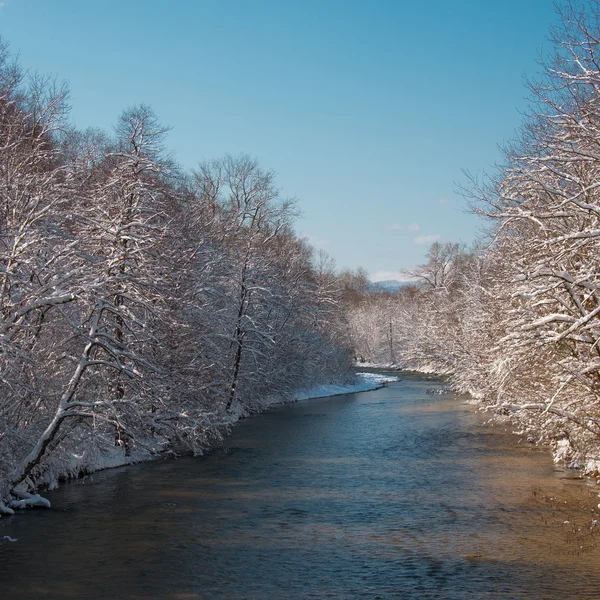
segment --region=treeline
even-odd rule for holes
[[[554,31],[555,53],[547,61],[542,79],[530,85],[535,101],[517,141],[505,150],[505,162],[496,175],[483,182],[473,181],[468,191],[476,211],[489,220],[489,234],[476,249],[467,249],[455,244],[433,244],[426,264],[410,273],[417,284],[391,296],[366,294],[350,309],[351,330],[357,355],[371,361],[447,373],[456,389],[469,392],[500,414],[510,416],[531,441],[551,443],[558,458],[596,473],[600,468],[600,7],[596,0],[581,8],[571,4],[562,14],[561,25]]]
[[[198,452],[221,433],[224,424],[277,398],[289,397],[297,388],[349,375],[350,354],[340,343],[342,327],[341,294],[332,266],[293,231],[294,203],[281,197],[272,174],[246,155],[203,162],[191,173],[182,172],[163,148],[165,129],[147,106],[134,107],[121,114],[113,134],[95,130],[78,131],[69,124],[66,90],[41,77],[26,77],[5,46],[0,45],[0,509],[14,493],[25,495],[41,483],[52,485],[59,477],[138,459],[169,450]]]

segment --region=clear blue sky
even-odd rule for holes
[[[122,110],[135,103],[150,103],[164,123],[173,128],[167,141],[181,164],[191,168],[201,159],[245,152],[257,158],[265,168],[274,170],[285,195],[297,197],[302,214],[296,229],[333,256],[340,268],[364,267],[372,274],[409,268],[423,261],[429,240],[472,242],[477,232],[478,219],[464,212],[464,201],[455,192],[455,183],[464,180],[462,169],[480,173],[501,159],[497,146],[510,139],[521,121],[527,95],[522,78],[538,73],[538,50],[548,46],[547,31],[556,18],[552,0],[452,0],[407,1],[401,0],[175,0],[101,0],[3,0],[0,9],[0,33],[27,68],[67,81],[71,89],[72,115],[77,126],[110,128]]]

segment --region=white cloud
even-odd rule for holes
[[[415,223],[411,223],[408,225],[394,224],[390,226],[385,227],[386,230],[403,231],[416,232],[420,230],[420,226]]]
[[[440,197],[439,199],[439,203],[443,205],[448,205],[451,203],[449,199],[444,197]]]
[[[373,274],[369,275],[369,280],[374,283],[393,280],[403,282],[407,281],[411,281],[411,277],[407,275],[400,271],[394,271],[378,270]]]
[[[434,234],[432,235],[426,235],[418,236],[413,239],[413,242],[418,245],[423,245],[430,244],[440,239],[442,237],[438,234]]]

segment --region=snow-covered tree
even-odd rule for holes
[[[238,415],[257,409],[305,385],[348,375],[351,360],[339,333],[342,316],[337,288],[313,260],[312,248],[292,231],[293,203],[281,197],[272,172],[265,171],[250,156],[228,157],[202,164],[194,174],[183,174],[163,150],[164,129],[151,109],[142,105],[123,112],[112,136],[97,130],[77,131],[67,123],[67,91],[40,77],[25,79],[4,45],[0,47],[0,514],[11,497],[15,507],[39,502],[26,495],[42,484],[53,485],[58,478],[151,456],[165,450],[198,452],[212,443]]]

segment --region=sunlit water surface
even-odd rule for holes
[[[441,598],[445,599],[514,598],[543,599],[600,598],[600,529],[590,525],[597,518],[598,486],[555,470],[548,453],[532,448],[499,427],[488,427],[472,406],[450,396],[429,394],[442,383],[422,377],[407,377],[381,390],[287,405],[239,424],[224,449],[196,459],[165,460],[101,473],[48,494],[54,510],[32,510],[0,521],[0,534],[18,538],[17,542],[0,541],[0,599],[90,598],[269,599],[304,598]]]

